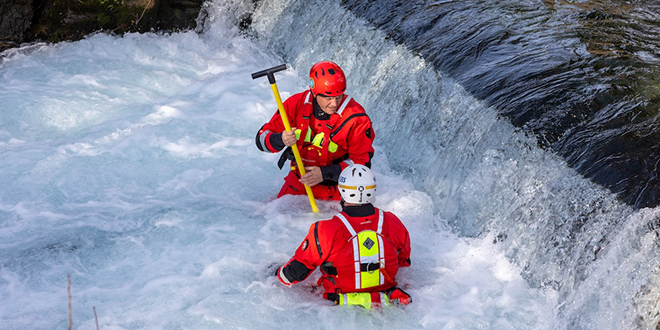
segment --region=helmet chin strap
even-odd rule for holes
[[[326,120],[330,118],[330,117],[331,116],[321,109],[317,101],[316,100],[316,96],[313,97],[313,102],[314,116],[318,119],[322,120]],[[312,95],[314,95],[313,92]]]

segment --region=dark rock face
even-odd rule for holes
[[[100,31],[119,34],[130,32],[142,32],[157,31],[170,32],[194,29],[196,24],[196,20],[204,0],[0,0],[0,51],[18,46],[22,43],[39,41],[56,42],[67,40],[78,40],[91,33]]]
[[[29,29],[33,15],[33,0],[0,0],[0,50],[11,47],[16,43],[25,39]]]

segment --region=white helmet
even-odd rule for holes
[[[366,166],[358,164],[354,164],[345,168],[340,174],[338,182],[338,186],[341,197],[346,202],[354,204],[364,204],[371,203],[375,200],[376,182],[373,172]]]

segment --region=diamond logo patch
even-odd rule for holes
[[[363,243],[363,247],[364,245],[367,249],[371,249],[374,246],[375,242],[369,238],[367,238]]]

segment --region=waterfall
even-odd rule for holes
[[[405,175],[432,197],[438,222],[447,221],[458,234],[472,237],[493,236],[493,243],[504,247],[509,258],[523,269],[523,275],[533,286],[554,288],[560,292],[555,328],[560,329],[649,329],[658,322],[658,230],[659,208],[636,208],[620,200],[608,189],[587,178],[555,151],[541,147],[545,144],[531,131],[518,126],[498,108],[498,102],[486,102],[483,95],[475,95],[475,89],[487,90],[489,86],[466,86],[456,77],[434,64],[421,46],[415,51],[389,33],[356,15],[342,1],[315,1],[280,0],[226,4],[219,2],[209,9],[209,17],[213,17],[212,11],[233,7],[239,18],[251,24],[243,32],[263,44],[264,51],[272,51],[283,57],[289,65],[303,77],[312,64],[321,60],[333,60],[341,65],[348,77],[348,93],[364,106],[374,123],[377,151],[386,155],[391,168]],[[555,38],[535,40],[540,45],[553,50]],[[422,12],[423,6],[413,7],[410,14]],[[482,73],[477,66],[469,68],[474,75]],[[412,27],[396,26],[401,32]],[[453,4],[467,7],[471,4],[462,2]],[[438,5],[452,1],[434,1]],[[537,95],[548,102],[547,95]],[[396,18],[382,17],[383,22]],[[576,40],[563,40],[575,44]]]

